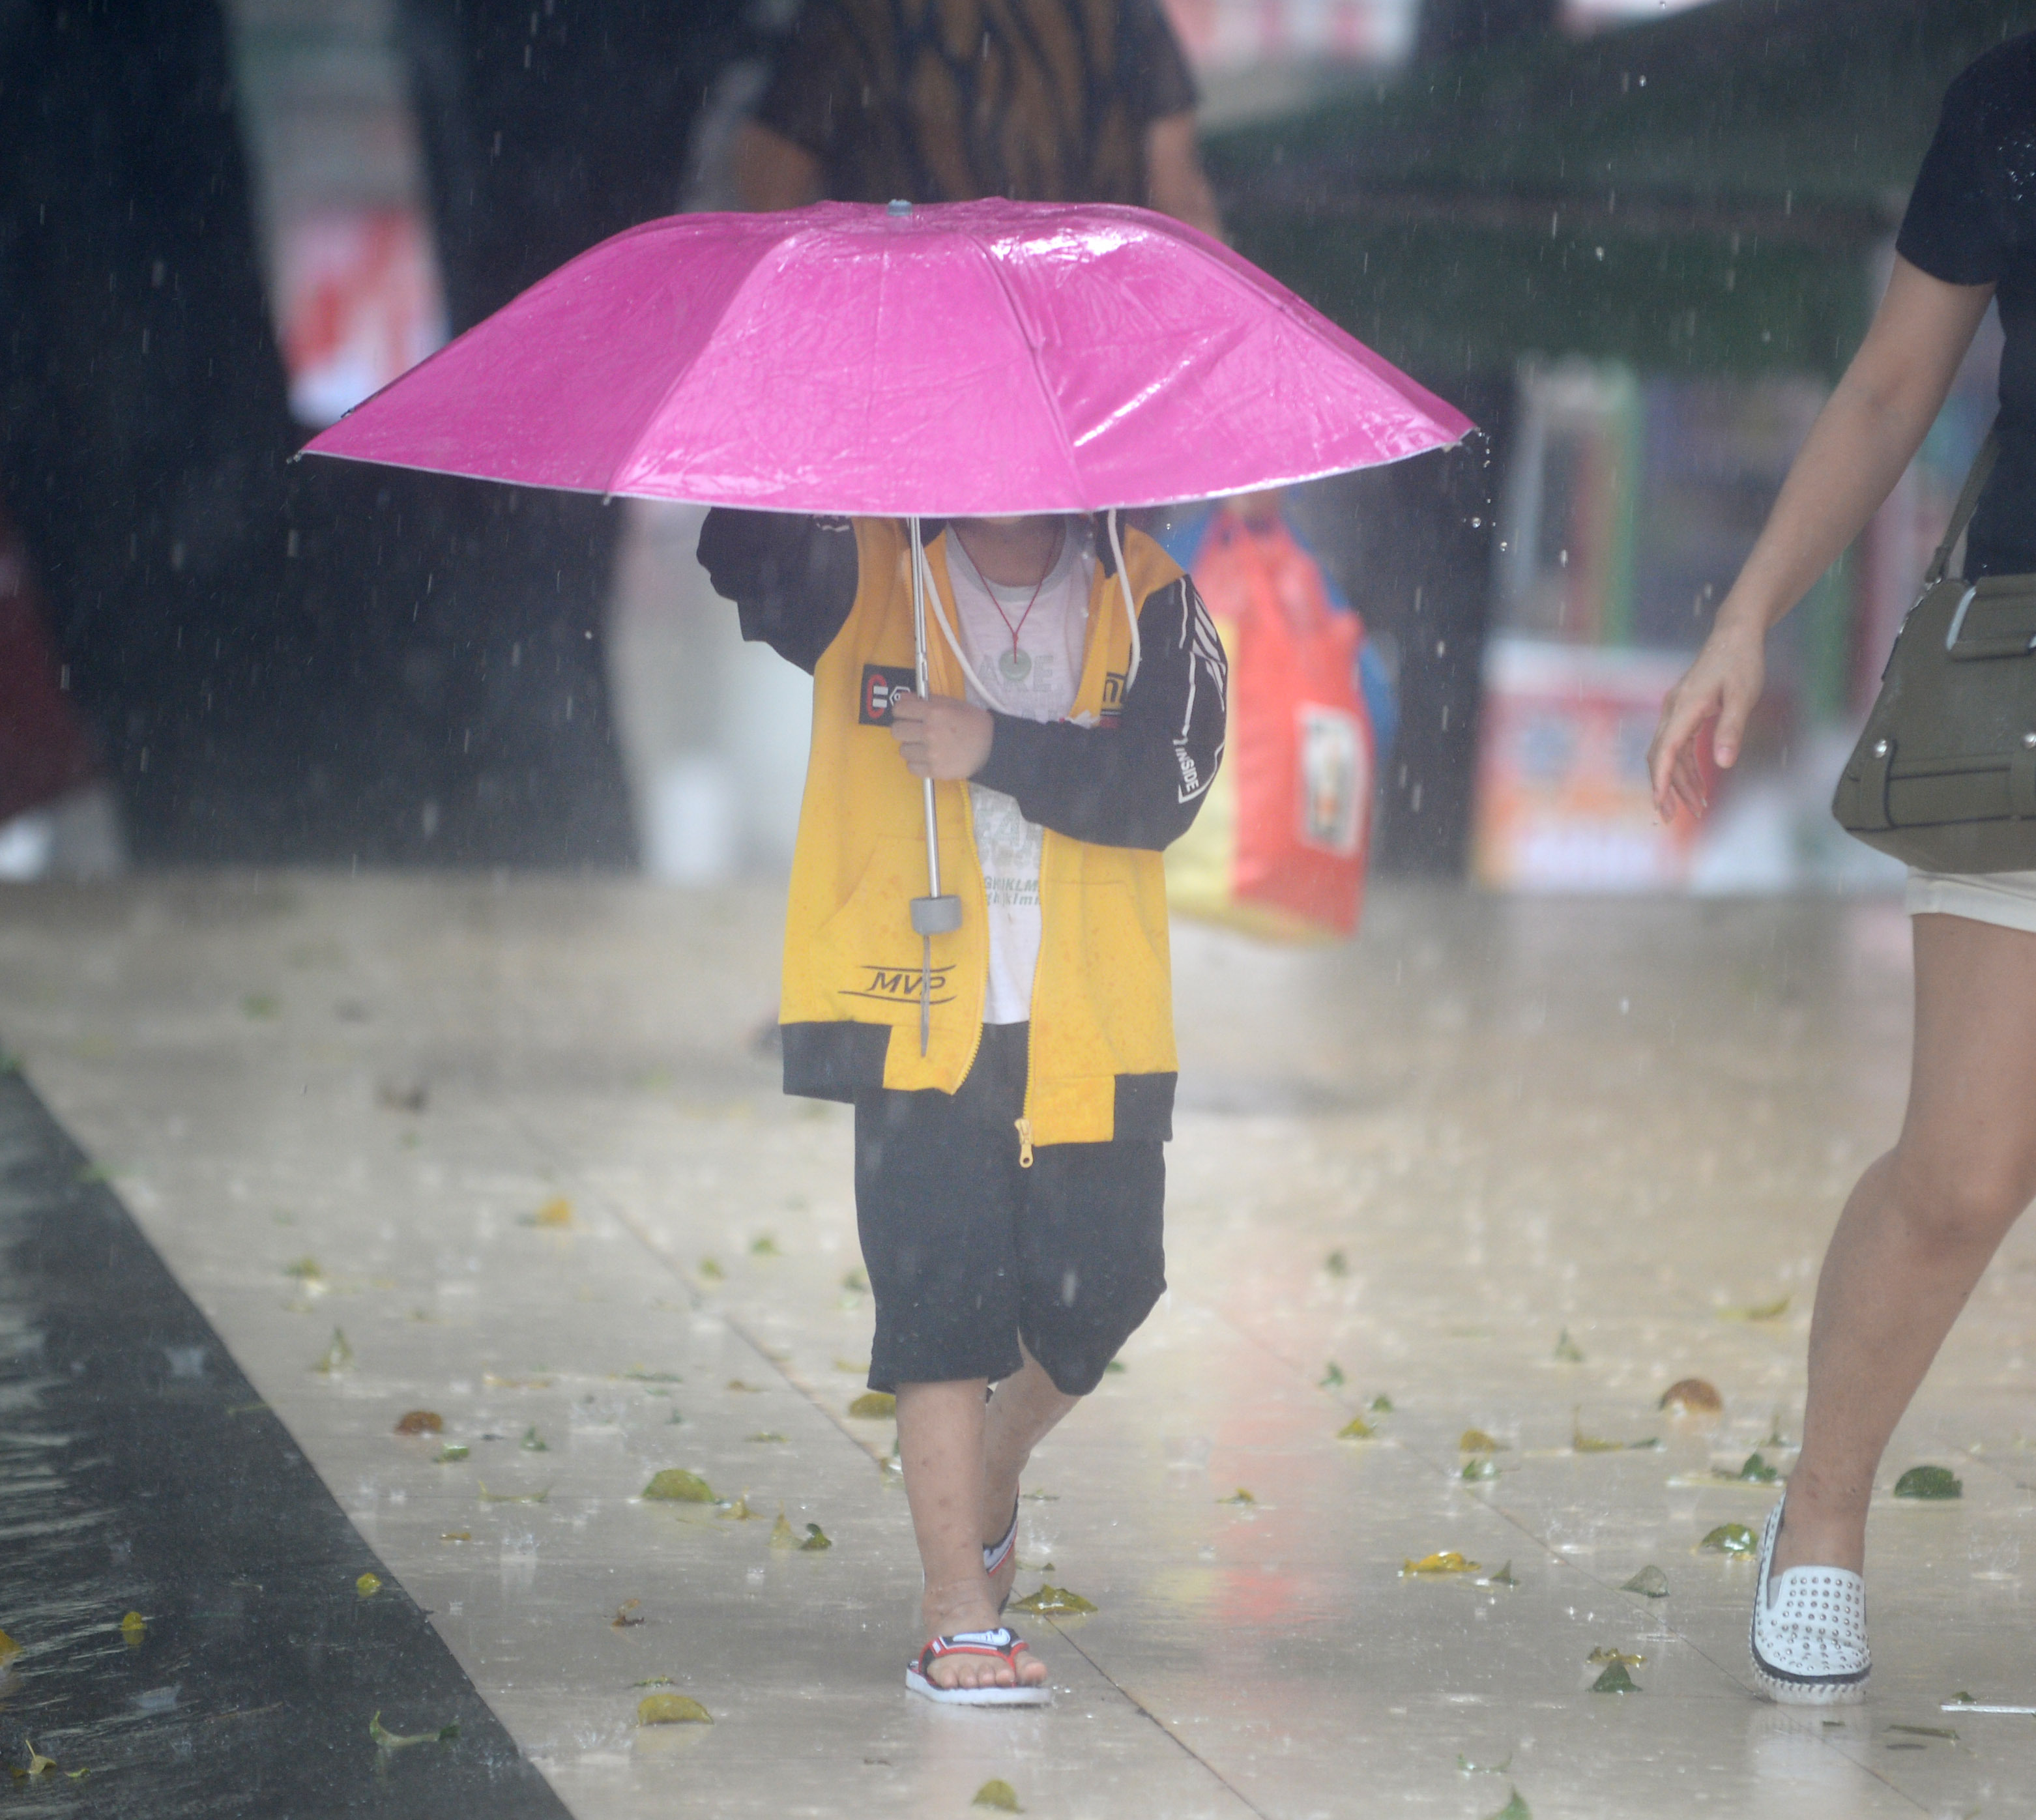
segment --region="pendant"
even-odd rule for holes
[[[1015,649],[999,654],[997,669],[1005,680],[1014,684],[1024,681],[1029,675],[1032,668],[1032,659],[1022,650]]]

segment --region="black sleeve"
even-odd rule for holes
[[[698,556],[718,593],[736,603],[743,638],[766,644],[809,674],[843,625],[854,604],[858,580],[858,544],[850,520],[717,507],[709,512],[699,537]]]
[[[1141,661],[1116,725],[1089,729],[1065,722],[1043,724],[994,714],[992,752],[972,781],[1014,797],[1027,819],[1069,837],[1104,846],[1162,850],[1190,827],[1222,762],[1227,717],[1227,663],[1212,622],[1190,579],[1183,576],[1148,596],[1140,611]]]
[[[2005,141],[2011,113],[2028,111],[2026,96],[2019,92],[2028,77],[2027,47],[2016,43],[1981,59],[1955,81],[1946,96],[1940,123],[1913,187],[1896,243],[1901,257],[1944,283],[1981,285],[2000,280],[2015,236],[2015,206],[2011,190],[2014,164]]]

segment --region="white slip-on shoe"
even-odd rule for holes
[[[1761,1688],[1778,1702],[1795,1705],[1828,1705],[1861,1700],[1871,1671],[1862,1577],[1849,1570],[1823,1566],[1800,1566],[1771,1577],[1772,1557],[1782,1521],[1785,1498],[1770,1513],[1762,1539],[1749,1643],[1753,1673]]]

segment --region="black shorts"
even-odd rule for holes
[[[1016,1121],[1023,1112],[1029,1025],[985,1026],[982,1049],[958,1092],[869,1091],[855,1099],[855,1185],[860,1241],[877,1306],[869,1384],[873,1389],[894,1390],[898,1384],[1009,1377],[1022,1366],[1020,1340],[1066,1395],[1093,1391],[1108,1363],[1163,1293],[1163,1153],[1158,1140],[1040,1146],[1031,1168],[1021,1168]]]

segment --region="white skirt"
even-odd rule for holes
[[[2036,934],[2036,871],[1971,875],[1937,873],[1911,869],[1906,882],[1905,908],[1909,914],[1940,914],[1953,915]]]

